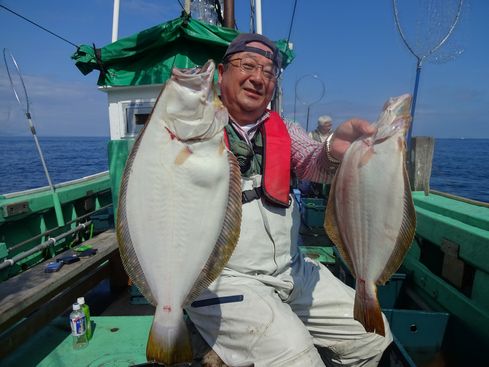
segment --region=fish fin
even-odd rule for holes
[[[213,250],[192,288],[186,297],[183,305],[189,304],[206,288],[219,276],[231,256],[238,241],[240,233],[242,200],[241,187],[241,175],[239,165],[233,153],[227,152],[230,170],[228,203],[221,231]]]
[[[381,310],[377,296],[377,287],[373,282],[367,283],[362,279],[356,279],[356,291],[354,305],[354,319],[360,322],[364,327],[367,332],[372,332],[380,335],[385,336],[385,328]]]
[[[184,146],[181,150],[177,155],[175,159],[175,163],[176,165],[180,165],[182,164],[191,156],[192,152],[188,146]]]
[[[149,335],[146,351],[146,356],[148,361],[163,364],[167,366],[179,363],[192,363],[193,356],[189,333],[180,309],[172,311],[169,307],[157,307]]]
[[[146,299],[149,302],[154,306],[157,304],[153,295],[147,282],[135,251],[129,231],[126,214],[126,198],[129,178],[133,163],[146,129],[147,124],[138,137],[128,158],[124,169],[119,192],[119,196],[117,216],[116,231],[119,247],[121,259],[125,270],[131,280]]]
[[[341,236],[338,225],[337,220],[335,203],[336,199],[335,200],[336,175],[332,183],[330,188],[327,206],[325,215],[324,228],[327,234],[331,240],[337,248],[342,258],[350,270],[354,277],[356,277],[354,268],[353,263]]]
[[[386,267],[376,283],[378,285],[385,284],[395,272],[399,269],[412,242],[415,234],[416,224],[416,214],[414,205],[407,171],[404,164],[403,174],[404,180],[403,213],[403,218],[400,229],[393,252],[388,262]]]

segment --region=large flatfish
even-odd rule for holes
[[[120,190],[117,224],[117,233],[122,260],[129,277],[147,299],[156,309],[147,344],[147,360],[169,365],[192,361],[192,353],[188,332],[183,317],[182,308],[190,302],[219,275],[232,253],[239,237],[241,217],[241,194],[239,166],[235,158],[226,148],[223,138],[223,128],[228,122],[228,113],[215,93],[214,82],[215,63],[210,60],[202,68],[186,69],[173,69],[172,75],[162,90],[148,122],[137,139],[125,167]]]
[[[356,292],[354,306],[354,318],[362,324],[368,332],[385,335],[385,330],[377,295],[377,286],[385,283],[400,266],[413,239],[415,231],[415,213],[406,166],[405,150],[406,151],[405,137],[411,118],[409,111],[411,100],[411,96],[407,94],[388,100],[376,124],[377,132],[372,136],[359,138],[348,148],[333,181],[328,202],[325,220],[325,228],[356,280]]]

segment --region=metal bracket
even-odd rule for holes
[[[22,202],[14,203],[5,205],[1,208],[3,208],[3,214],[4,218],[11,216],[17,215],[19,214],[28,213],[30,210],[28,201],[24,201]]]
[[[460,246],[456,243],[450,241],[444,238],[441,243],[441,249],[444,253],[444,256],[442,270],[442,276],[451,283],[459,289],[462,289],[464,277],[465,267],[465,262],[459,258],[459,250]]]

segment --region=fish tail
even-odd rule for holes
[[[156,311],[150,331],[146,352],[148,362],[155,362],[166,365],[171,365],[181,363],[191,363],[193,358],[192,350],[188,331],[182,315],[181,310],[172,311],[170,306],[164,307],[156,307]]]
[[[367,332],[373,332],[383,336],[385,336],[385,330],[384,323],[380,306],[377,296],[377,287],[373,282],[367,283],[362,279],[357,279],[356,284],[356,292],[354,304],[354,319],[360,322],[364,327]]]

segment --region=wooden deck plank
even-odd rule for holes
[[[108,278],[110,270],[109,266],[102,266],[100,271],[91,272],[86,276],[80,279],[64,292],[58,295],[53,299],[46,302],[28,316],[17,323],[6,332],[0,335],[0,360],[15,350],[25,341],[39,330],[50,323],[54,319],[66,311],[69,306],[80,296],[86,294],[104,279]],[[67,316],[65,326],[69,333],[69,324]]]
[[[79,262],[64,265],[58,272],[52,273],[44,273],[45,264],[64,255],[61,254],[55,258],[44,262],[27,271],[0,284],[0,332],[5,331],[9,327],[52,298],[63,291],[78,279],[83,277],[91,272],[96,272],[98,268],[107,266],[109,260],[118,250],[117,240],[114,231],[110,230],[103,233],[85,242],[85,244],[89,244],[98,250],[96,255],[86,258],[82,258]],[[64,254],[68,254],[71,252],[67,250]]]

